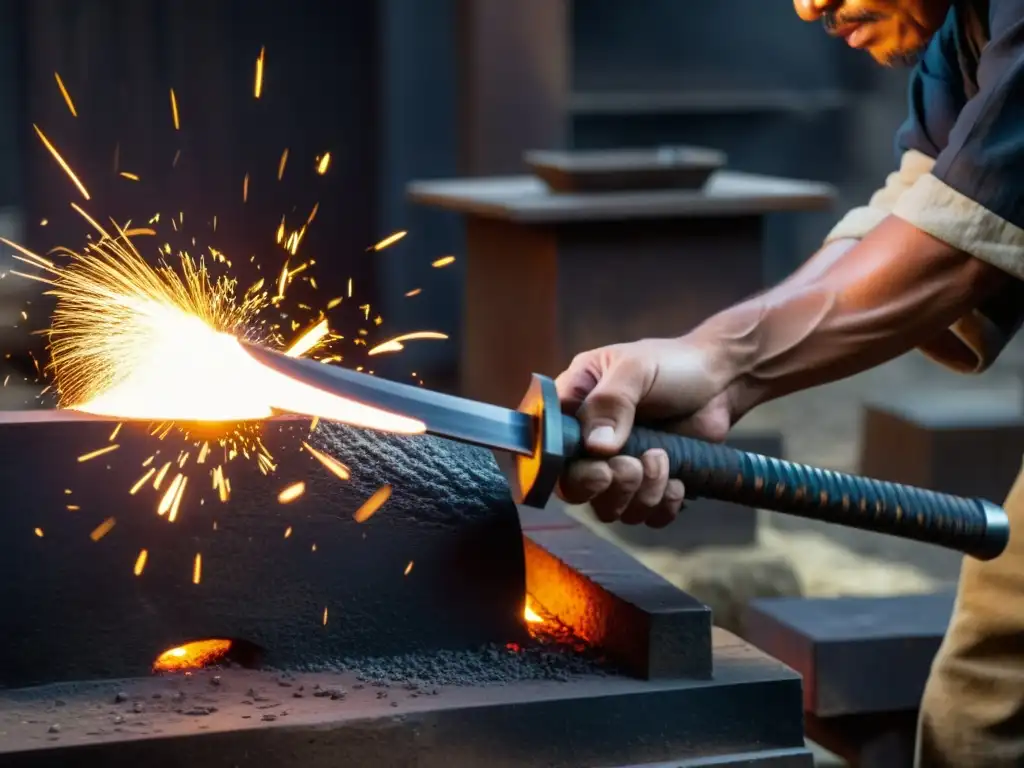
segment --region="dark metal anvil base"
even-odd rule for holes
[[[542,681],[429,689],[365,684],[346,674],[301,674],[283,679],[269,672],[204,670],[191,676],[44,687],[0,694],[0,766],[15,768],[82,765],[210,768],[376,766],[527,768],[595,768],[646,764],[740,766],[810,768],[812,760],[804,750],[800,680],[791,670],[725,632],[714,631],[715,681],[642,681],[624,677],[588,675],[565,682]]]
[[[220,503],[208,472],[223,461],[223,448],[215,447],[203,466],[196,466],[197,451],[190,447],[188,493],[175,523],[156,513],[162,494],[148,487],[131,496],[128,490],[147,470],[142,461],[159,450],[150,468],[173,462],[161,489],[166,489],[177,471],[176,460],[186,444],[172,432],[161,442],[142,426],[123,425],[116,438],[118,450],[82,463],[76,457],[106,446],[115,424],[75,422],[28,423],[30,414],[0,413],[0,638],[0,688],[77,680],[120,678],[146,674],[159,653],[188,641],[209,638],[239,639],[265,650],[265,664],[286,669],[340,657],[468,648],[521,639],[525,573],[521,528],[508,487],[490,452],[424,436],[402,437],[321,424],[310,437],[308,420],[282,420],[263,424],[263,439],[277,466],[273,476],[263,476],[252,461],[237,459],[224,467],[233,489],[228,503]],[[336,457],[351,468],[351,480],[339,481],[301,447],[304,440]],[[352,519],[356,509],[384,483],[393,486],[392,496],[375,516],[361,524]],[[289,504],[278,503],[278,492],[297,481],[305,482],[305,495]],[[117,524],[105,537],[93,542],[89,533],[111,516]],[[136,578],[132,568],[141,549],[149,551],[144,573]],[[200,584],[192,583],[195,554],[203,556]]]

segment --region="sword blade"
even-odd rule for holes
[[[335,366],[306,359],[290,357],[256,345],[244,344],[246,351],[261,364],[289,377],[324,391],[423,422],[430,434],[482,447],[529,456],[533,454],[534,418],[515,410],[431,391],[424,388],[395,382]]]

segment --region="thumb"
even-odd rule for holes
[[[614,367],[603,375],[584,400],[577,415],[581,423],[584,444],[588,451],[598,455],[614,455],[622,448],[632,428],[638,403],[642,390],[642,379],[632,374],[626,366]]]

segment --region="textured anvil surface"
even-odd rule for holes
[[[116,439],[118,450],[83,463],[76,457],[109,444],[113,423],[19,423],[13,417],[0,424],[0,638],[0,687],[145,674],[159,652],[192,639],[219,637],[244,639],[266,650],[265,664],[298,669],[343,657],[464,648],[522,638],[519,616],[525,585],[522,537],[516,510],[492,453],[424,436],[393,436],[321,423],[310,438],[306,420],[275,421],[263,425],[263,439],[278,468],[269,478],[240,457],[225,465],[232,492],[228,503],[221,503],[209,477],[223,450],[213,450],[204,467],[197,467],[195,448],[186,464],[190,477],[181,510],[173,523],[156,511],[162,493],[149,487],[132,496],[128,490],[145,471],[142,462],[159,448],[153,467],[176,459],[186,443],[173,432],[160,442],[141,425],[124,425]],[[304,439],[350,466],[352,479],[342,483],[299,447]],[[392,498],[365,524],[353,521],[353,512],[385,482],[393,486]],[[298,480],[306,483],[305,495],[288,505],[277,502],[279,491]],[[117,525],[100,541],[91,540],[90,531],[111,516]],[[141,577],[132,575],[136,556],[145,547],[149,559]],[[193,558],[202,553],[202,582],[192,583]]]

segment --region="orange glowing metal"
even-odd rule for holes
[[[180,122],[177,98],[174,89],[170,88],[170,103],[171,107],[173,124],[176,131],[180,130]],[[176,155],[175,160],[177,159],[178,155]]]
[[[528,623],[543,623],[544,619],[537,613],[531,605],[531,601],[529,597],[527,597],[524,609],[523,619]]]
[[[455,260],[454,256],[449,255],[440,258],[432,262],[431,266],[435,268],[441,268],[452,264]]]
[[[329,471],[339,479],[345,481],[350,480],[350,471],[343,463],[332,457],[314,448],[306,442],[302,442],[303,447]]]
[[[262,93],[265,59],[265,47],[261,47],[259,55],[256,61],[255,69],[254,94],[255,99],[261,98]]]
[[[202,668],[208,666],[224,659],[232,648],[232,641],[225,639],[209,639],[191,642],[168,650],[160,654],[154,663],[153,671],[182,671]]]
[[[135,576],[140,576],[144,571],[148,557],[148,552],[146,549],[142,549],[138,555],[133,568],[133,572]]]
[[[50,153],[62,169],[75,185],[86,200],[90,200],[90,195],[85,187],[61,155],[37,125],[32,126],[45,147]]]
[[[300,498],[305,493],[305,483],[300,481],[290,485],[281,491],[278,496],[278,502],[282,504],[288,504]]]
[[[384,485],[372,494],[360,507],[353,516],[357,523],[363,523],[370,519],[383,505],[391,497],[392,489],[390,485]]]
[[[119,448],[119,444],[114,444],[79,456],[77,460],[79,462],[85,462],[103,455],[113,452]]]
[[[327,320],[323,319],[314,326],[300,336],[291,346],[286,349],[284,354],[291,357],[302,357],[314,349],[323,342],[330,332]]]
[[[69,110],[73,117],[78,117],[74,103],[59,74],[56,71],[54,74],[57,85],[62,95]]]
[[[407,235],[407,231],[397,231],[377,243],[371,247],[371,250],[380,251],[396,243]]]
[[[449,339],[447,335],[439,332],[421,331],[401,335],[381,343],[370,349],[367,354],[371,356],[386,353],[397,352],[403,350],[404,346],[403,342],[414,340],[432,339],[437,340],[444,340]]]
[[[111,517],[105,520],[90,533],[90,537],[92,541],[96,542],[103,538],[115,526],[116,522],[115,518]]]

